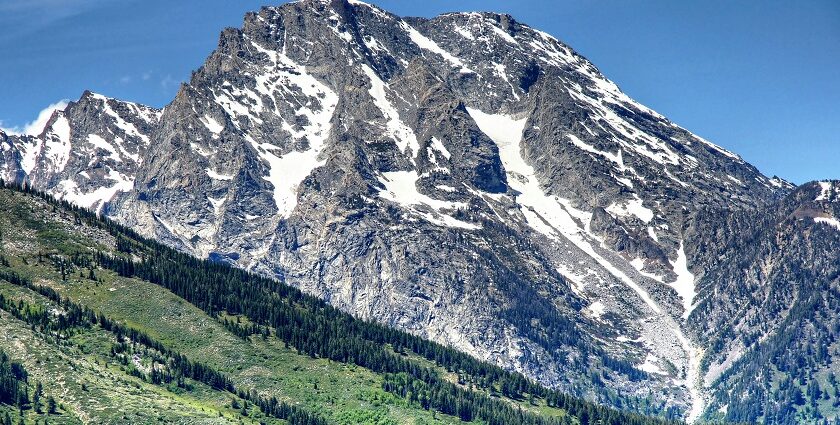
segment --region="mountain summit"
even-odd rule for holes
[[[305,0],[246,14],[242,29],[224,29],[217,48],[162,111],[89,93],[54,114],[40,136],[1,136],[4,178],[23,181],[103,214],[187,253],[228,263],[284,281],[353,314],[418,334],[519,372],[549,386],[615,405],[659,412],[673,411],[692,419],[727,410],[716,380],[751,346],[723,332],[736,320],[714,300],[727,297],[732,283],[713,279],[718,261],[736,261],[709,254],[726,248],[709,235],[726,234],[729,218],[776,211],[795,194],[791,183],[765,176],[740,157],[693,134],[625,95],[591,63],[561,42],[508,16],[492,13],[448,13],[432,19],[402,18],[363,2]],[[733,349],[714,362],[708,354],[724,352],[717,342]]]

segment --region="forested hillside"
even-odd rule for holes
[[[654,424],[668,421],[601,407],[545,388],[526,378],[425,339],[355,318],[282,283],[213,262],[199,260],[152,241],[89,212],[32,191],[5,185],[0,190],[0,350],[0,419],[28,423],[230,423],[234,422],[316,424],[336,423],[417,424],[447,423],[520,424]],[[634,398],[628,407],[661,415],[676,414]]]

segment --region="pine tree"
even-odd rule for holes
[[[56,414],[57,412],[57,404],[54,398],[55,397],[49,396],[47,400],[47,409],[49,414]]]
[[[42,413],[42,404],[41,399],[43,395],[43,387],[40,381],[38,381],[36,386],[36,390],[33,396],[33,407],[36,413]]]

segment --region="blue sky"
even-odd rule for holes
[[[812,179],[840,178],[840,1],[771,1],[707,0],[700,2],[661,0],[632,1],[614,0],[534,0],[530,1],[472,0],[381,1],[375,3],[399,15],[430,16],[449,11],[490,10],[509,13],[523,22],[553,34],[587,57],[628,94],[692,131],[743,156],[767,175],[778,175],[799,184]],[[240,25],[245,11],[258,9],[266,1],[240,0],[0,0],[0,126],[20,129],[35,120],[43,108],[63,99],[77,99],[85,88],[115,97],[160,107],[171,101],[181,81],[185,81],[216,45],[221,28]]]

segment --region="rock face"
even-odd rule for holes
[[[41,136],[1,136],[4,178],[23,180],[120,221],[180,249],[282,279],[355,314],[414,332],[521,372],[545,384],[607,403],[697,417],[707,405],[725,405],[711,382],[727,365],[720,353],[742,350],[719,326],[738,327],[716,297],[725,297],[733,308],[757,295],[729,298],[738,285],[726,273],[737,274],[740,264],[719,270],[721,255],[740,256],[738,224],[751,217],[776,217],[794,195],[790,183],[765,177],[741,158],[693,134],[627,97],[586,59],[552,37],[502,14],[453,12],[432,19],[402,18],[362,2],[306,0],[247,14],[242,29],[225,29],[215,50],[163,111],[88,93],[53,116]],[[760,270],[768,252],[756,252],[750,259]],[[750,283],[765,292],[766,279]]]

